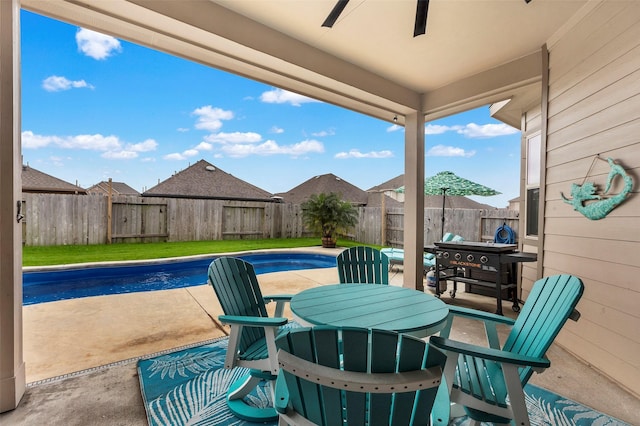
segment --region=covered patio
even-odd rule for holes
[[[224,336],[208,316],[216,317],[222,312],[212,289],[205,285],[185,289],[96,297],[25,306],[25,337],[28,387],[23,401],[17,409],[0,415],[0,423],[19,424],[40,424],[145,425],[147,421],[136,368],[137,358],[194,345]],[[546,373],[532,376],[532,383],[632,424],[636,413],[640,410],[640,401],[557,345],[553,345],[548,354],[553,366]],[[263,274],[258,277],[265,294],[293,292],[336,282],[338,271],[334,268]],[[461,292],[455,300],[443,295],[446,303],[491,311],[495,307],[494,298]],[[482,344],[484,333],[481,327],[468,321],[462,321],[454,326],[454,338]],[[401,271],[391,275],[391,285],[402,285],[403,277]],[[89,312],[96,318],[109,318],[110,323],[86,321]],[[505,301],[505,314],[515,316]],[[324,254],[341,250],[316,249]],[[153,327],[153,334],[146,330]]]
[[[405,259],[402,286],[419,289],[423,287],[421,258],[424,246],[423,181],[427,170],[424,148],[425,122],[488,104],[494,117],[522,131],[521,223],[520,250],[537,253],[538,261],[519,268],[523,301],[535,279],[557,273],[575,274],[585,282],[581,322],[565,326],[556,343],[637,397],[640,393],[639,287],[640,261],[639,199],[636,190],[604,220],[590,221],[561,201],[571,184],[586,179],[604,181],[608,170],[599,162],[591,172],[589,166],[597,154],[615,158],[638,182],[640,133],[639,45],[640,3],[634,0],[545,0],[431,1],[426,18],[426,34],[413,36],[416,8],[415,1],[351,1],[331,29],[320,25],[335,4],[334,0],[300,1],[254,1],[52,0],[0,0],[0,170],[0,314],[0,413],[18,407],[27,386],[24,351],[21,264],[21,227],[15,206],[21,202],[20,37],[19,13],[20,7],[327,102],[403,126],[405,130]],[[603,391],[593,391],[604,402]]]

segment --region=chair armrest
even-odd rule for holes
[[[276,317],[272,318],[268,317],[254,317],[240,316],[224,315],[220,315],[218,318],[222,323],[244,325],[242,326],[265,327],[278,327],[284,325],[288,323],[288,318]]]
[[[515,323],[515,320],[510,318],[483,311],[461,307],[448,305],[449,313],[453,315],[474,319],[485,321],[492,321],[497,323],[504,324],[511,326]]]
[[[284,377],[285,376],[281,373],[277,376],[275,384],[274,403],[274,407],[278,413],[286,414],[288,407],[290,398],[289,393]]]
[[[263,296],[263,300],[267,303],[275,301],[290,301],[293,296],[294,295],[286,294],[283,294],[279,295],[273,295]]]
[[[447,338],[450,336],[451,328],[455,317],[463,317],[468,319],[479,320],[483,322],[488,343],[491,348],[500,349],[500,340],[498,334],[496,324],[502,324],[511,327],[516,322],[513,319],[499,315],[477,310],[449,305],[449,314],[445,325],[441,331],[439,336]]]
[[[285,294],[275,295],[263,296],[263,299],[266,305],[271,302],[276,302],[276,306],[274,314],[274,317],[283,317],[284,307],[286,303],[290,301],[293,295]]]
[[[444,351],[448,351],[503,363],[525,366],[529,366],[535,368],[548,368],[551,362],[546,358],[531,357],[491,348],[486,348],[473,345],[436,336],[430,336],[430,344]]]

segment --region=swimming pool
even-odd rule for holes
[[[205,284],[207,280],[207,270],[209,265],[216,256],[192,260],[160,262],[134,265],[95,267],[82,267],[51,271],[23,272],[23,305],[27,305],[76,298],[125,293],[172,289]],[[278,252],[274,253],[258,253],[233,255],[253,264],[256,274],[293,270],[336,267],[336,260],[334,256],[309,253]]]

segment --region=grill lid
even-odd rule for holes
[[[442,249],[447,249],[462,250],[495,253],[511,253],[517,250],[517,245],[513,244],[508,244],[488,242],[479,242],[462,241],[458,242],[434,242],[435,246]]]

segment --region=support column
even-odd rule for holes
[[[405,116],[405,164],[404,183],[405,189],[404,212],[404,247],[405,253],[403,271],[403,286],[423,291],[423,261],[424,239],[424,189],[425,167],[425,124],[424,115],[417,111]]]
[[[20,130],[21,125],[20,112],[20,4],[19,0],[0,0],[0,195],[0,273],[0,413],[16,408],[25,391],[26,376],[23,355],[22,324],[22,240],[21,225],[17,220],[17,203],[21,203],[21,165]]]

